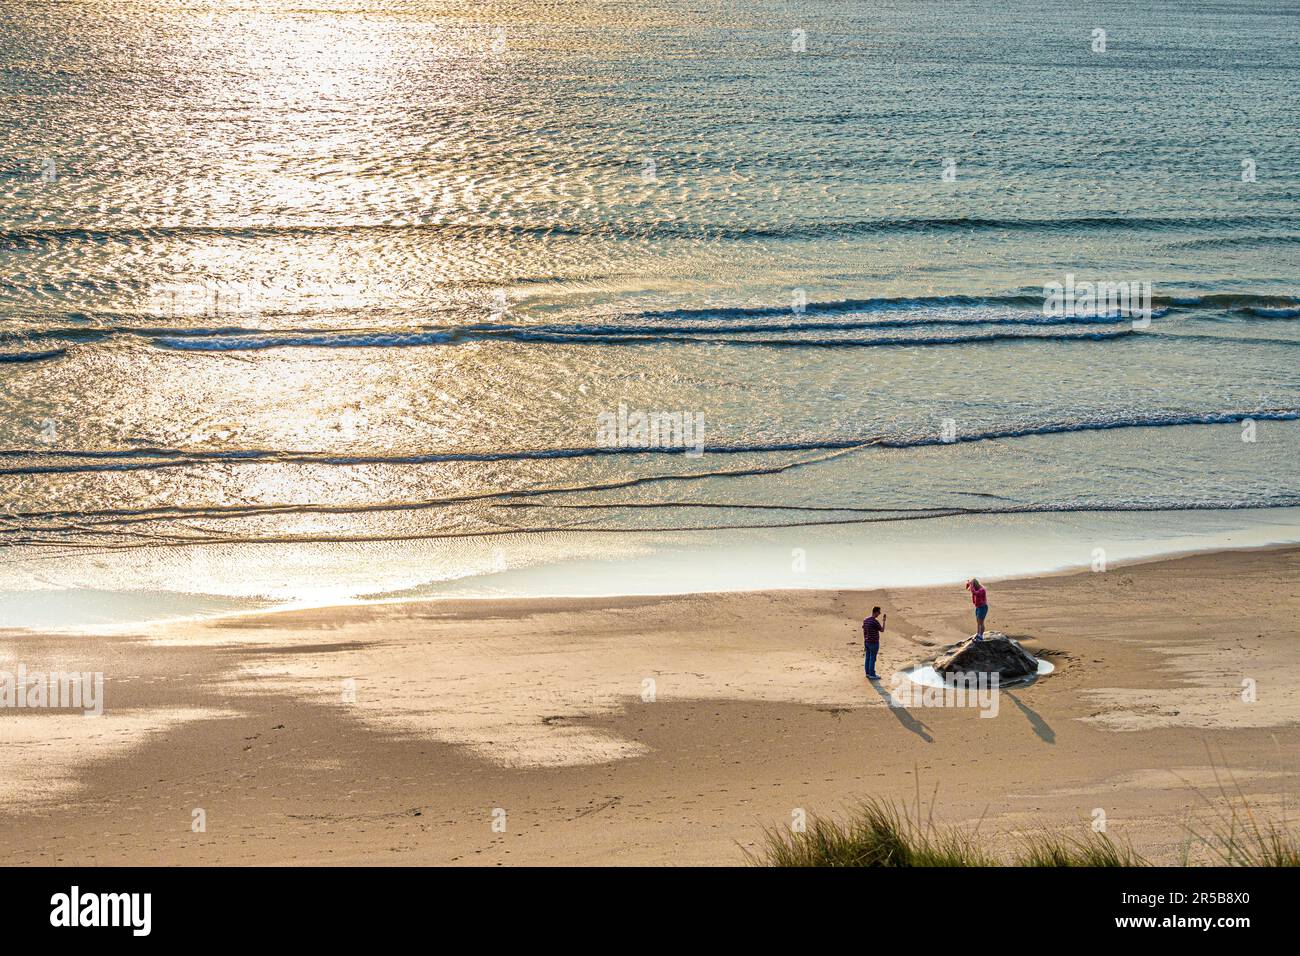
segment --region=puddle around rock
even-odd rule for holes
[[[949,686],[945,676],[937,671],[932,664],[926,664],[904,672],[905,676],[913,682],[923,686],[942,688]],[[1038,670],[1034,675],[1007,680],[1000,681],[1000,686],[1016,686],[1031,683],[1041,677],[1052,673],[1055,669],[1054,664],[1044,659],[1036,658]]]

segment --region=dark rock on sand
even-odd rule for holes
[[[959,643],[954,648],[938,657],[933,665],[940,674],[977,672],[998,673],[1002,679],[1015,679],[1030,676],[1037,673],[1037,660],[1016,641],[999,632],[987,632],[982,641],[976,641],[973,637]]]

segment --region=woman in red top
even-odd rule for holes
[[[981,641],[984,631],[984,621],[988,612],[987,595],[986,590],[982,587],[977,579],[971,578],[965,585],[966,589],[970,591],[975,610],[975,614],[977,625],[976,639]]]

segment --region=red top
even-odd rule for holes
[[[987,602],[986,589],[981,587],[971,589],[973,604],[977,607],[985,605]]]

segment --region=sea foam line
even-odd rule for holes
[[[211,451],[155,448],[101,450],[15,449],[0,450],[0,459],[32,458],[62,460],[69,464],[44,463],[0,468],[0,475],[38,474],[142,470],[196,466],[211,462],[230,464],[296,464],[346,466],[367,465],[422,465],[461,462],[494,462],[641,455],[681,455],[680,449],[597,447],[423,453],[402,455],[337,455],[332,453],[251,449]],[[882,435],[808,441],[704,445],[703,453],[720,455],[849,450],[872,447],[903,449],[1069,433],[1152,427],[1204,426],[1256,421],[1290,421],[1300,419],[1300,409],[1261,409],[1257,410],[1088,420],[1075,422],[1055,422],[967,433],[902,437]]]

